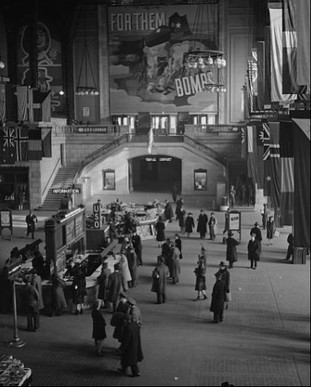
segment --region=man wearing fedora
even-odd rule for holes
[[[261,231],[259,227],[259,223],[256,221],[253,228],[250,231],[250,235],[255,234],[255,241],[256,239],[259,243],[259,249],[258,251],[259,255],[261,254],[262,246],[261,247],[262,239],[262,235]]]
[[[227,247],[226,252],[226,259],[229,263],[229,268],[233,268],[233,263],[237,261],[237,251],[236,246],[240,244],[240,242],[236,240],[233,236],[234,235],[232,231],[230,229],[228,233],[228,237],[226,240]]]

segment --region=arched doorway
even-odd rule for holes
[[[181,159],[165,155],[148,155],[144,156],[140,156],[129,160],[130,191],[158,192],[171,192],[174,184],[175,184],[179,192],[181,188],[181,178],[182,166]]]

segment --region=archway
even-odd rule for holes
[[[133,158],[129,160],[129,171],[130,191],[159,192],[172,192],[173,185],[175,184],[180,193],[181,186],[182,166],[181,159],[165,155],[146,155]]]

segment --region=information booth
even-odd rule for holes
[[[45,223],[46,256],[46,259],[49,263],[54,261],[54,271],[57,273],[61,272],[66,266],[67,259],[72,258],[76,251],[79,254],[84,255],[86,250],[86,231],[85,212],[85,208],[78,208],[62,216],[64,217],[55,216],[49,219]]]

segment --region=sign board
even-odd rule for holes
[[[53,188],[52,191],[53,194],[79,194],[81,193],[81,189],[79,188],[63,188],[59,187],[61,188]]]
[[[99,203],[94,203],[93,205],[94,223],[94,228],[96,229],[100,229],[102,224],[101,223],[101,204]]]
[[[240,240],[241,238],[241,212],[237,211],[230,211],[229,214],[229,230],[234,231],[238,231],[240,235]]]

